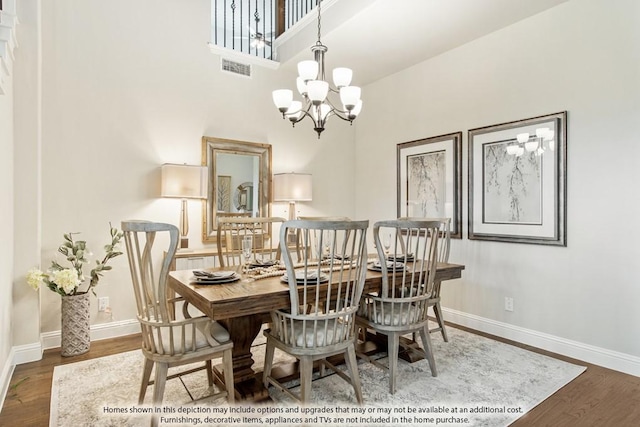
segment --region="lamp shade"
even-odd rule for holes
[[[203,199],[207,197],[207,166],[199,166],[172,164],[165,164],[161,166],[161,197]]]
[[[273,201],[278,202],[305,201],[312,201],[312,174],[286,173],[282,173],[280,174],[274,174],[273,179],[274,192]]]

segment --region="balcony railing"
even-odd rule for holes
[[[276,38],[295,24],[316,7],[316,0],[212,0],[212,43],[220,47],[228,48],[241,53],[268,59],[274,59],[273,45]]]

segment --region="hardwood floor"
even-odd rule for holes
[[[504,339],[457,326],[462,329],[523,348],[573,363],[587,366],[587,370],[581,375],[511,425],[515,427],[534,426],[611,426],[622,427],[640,426],[640,378],[509,341]],[[139,348],[141,339],[139,334],[119,338],[92,342],[90,351],[84,355],[67,358],[61,357],[59,349],[52,349],[45,352],[42,360],[17,366],[12,377],[11,386],[18,385],[9,391],[0,415],[0,426],[48,426],[50,397],[53,368],[58,365],[110,355]],[[136,372],[131,375],[140,375]]]
[[[55,366],[96,358],[128,351],[140,348],[141,334],[136,334],[123,337],[92,342],[89,352],[82,355],[71,357],[61,357],[59,348],[46,350],[42,360],[16,366],[11,380],[10,387],[19,384],[13,389],[9,388],[0,416],[0,426],[44,427],[49,425],[49,410],[53,370]],[[137,376],[141,374],[137,372],[131,374]]]

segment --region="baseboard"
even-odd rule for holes
[[[92,325],[91,324],[90,337],[92,342],[99,340],[140,333],[140,329],[139,322],[135,319],[126,320]],[[41,334],[42,348],[45,349],[60,347],[61,341],[61,333],[59,330]]]
[[[5,363],[0,373],[0,410],[1,410],[8,392],[11,379],[16,365],[40,360],[44,349],[60,347],[61,338],[60,331],[54,331],[41,334],[41,342],[12,347]],[[92,324],[90,333],[91,341],[95,341],[99,340],[140,333],[140,329],[139,322],[134,319],[93,325]]]
[[[42,359],[43,348],[41,342],[17,346],[12,347],[13,357],[12,359],[13,365],[17,365],[30,362],[36,361]]]
[[[0,411],[1,411],[6,398],[13,373],[15,368],[15,364],[13,363],[14,355],[14,351],[12,347],[0,374]]]
[[[635,356],[606,349],[570,340],[524,328],[463,312],[443,307],[444,317],[446,321],[528,345],[601,366],[628,374],[640,377],[640,358]]]

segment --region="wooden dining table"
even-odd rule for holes
[[[224,284],[204,285],[194,282],[193,270],[179,270],[169,272],[168,285],[187,302],[195,307],[212,319],[218,321],[227,329],[234,344],[233,357],[234,380],[237,398],[259,401],[270,398],[262,382],[262,372],[253,370],[254,362],[251,347],[263,324],[270,321],[270,311],[276,309],[285,309],[290,308],[289,285],[281,280],[281,276],[286,272],[283,268],[281,275],[262,278],[251,282],[240,281]],[[443,281],[460,278],[465,265],[439,262],[435,279],[438,289]],[[379,291],[382,281],[381,272],[367,270],[364,288],[365,293]],[[296,366],[282,366],[278,375],[282,377],[295,375]],[[216,367],[216,376],[222,379],[221,367]]]

